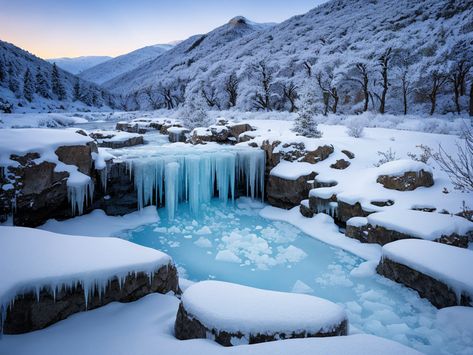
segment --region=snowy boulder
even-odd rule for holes
[[[473,306],[473,279],[470,274],[473,269],[473,251],[443,244],[424,240],[400,240],[383,246],[382,253],[382,258],[377,268],[378,273],[390,279],[403,284],[417,291],[421,297],[426,298],[435,306],[439,308],[461,305],[466,306]]]
[[[299,210],[300,210],[301,215],[305,216],[303,217],[312,218],[314,215],[314,211],[310,208],[309,201],[308,199],[301,201]]]
[[[228,143],[232,143],[229,140],[230,132],[228,128],[224,126],[219,126],[215,125],[207,128],[196,128],[192,131],[188,141],[192,144],[204,144],[207,142]]]
[[[305,153],[304,158],[300,161],[307,162],[313,164],[324,160],[328,158],[334,151],[334,147],[331,145],[322,145],[324,146],[319,146],[316,150]]]
[[[2,214],[12,213],[12,203],[16,204],[13,216],[14,225],[31,226],[37,226],[52,218],[67,218],[77,213],[82,213],[90,204],[90,200],[93,193],[94,182],[92,177],[94,173],[93,164],[93,158],[97,151],[96,145],[90,137],[81,135],[73,130],[31,129],[2,129],[0,133],[0,167],[3,172],[1,184],[12,187],[7,189],[0,189],[0,198],[2,209]]]
[[[214,281],[205,281],[191,285],[184,293],[176,316],[175,329],[175,336],[179,339],[211,338],[222,345],[229,346],[244,344],[252,344],[292,338],[321,337],[343,335],[347,335],[348,321],[343,308],[329,301],[309,295],[278,292],[258,289],[230,283]]]
[[[344,159],[339,159],[334,163],[329,166],[333,169],[342,170],[343,170],[349,167],[351,163],[348,161]]]
[[[168,128],[168,134],[169,142],[173,143],[182,142],[184,143],[188,140],[187,135],[189,134],[189,130],[185,128],[181,127],[172,127]]]
[[[365,243],[377,243],[382,245],[403,239],[424,239],[465,248],[468,247],[469,239],[473,232],[473,223],[462,217],[456,216],[411,210],[403,210],[395,209],[371,214],[365,218],[354,217],[347,221],[346,236],[357,239]]]
[[[144,140],[142,135],[135,133],[96,130],[90,133],[89,136],[94,139],[99,147],[104,147],[109,148],[116,149],[138,145],[144,144]]]
[[[378,169],[378,174],[377,182],[381,184],[386,188],[401,191],[411,191],[419,187],[431,187],[434,183],[432,171],[428,165],[424,163],[412,160],[395,160],[381,165]]]
[[[226,125],[229,130],[229,134],[230,136],[235,138],[238,140],[240,136],[241,135],[246,132],[250,131],[254,131],[254,129],[250,124],[244,123],[231,123]]]
[[[3,334],[17,334],[44,328],[75,313],[92,309],[117,301],[128,302],[138,299],[152,292],[166,293],[170,291],[178,292],[178,281],[176,269],[169,256],[156,250],[140,246],[118,238],[105,238],[70,236],[62,235],[35,229],[16,227],[0,227],[0,249],[2,253],[0,260],[0,312],[3,320]]]

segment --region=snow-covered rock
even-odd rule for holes
[[[418,161],[410,160],[395,160],[381,165],[378,169],[378,175],[377,182],[382,184],[386,188],[401,191],[410,191],[420,187],[431,187],[434,183],[432,171],[430,167],[426,164]]]
[[[347,221],[346,235],[364,242],[371,243],[377,243],[383,245],[397,240],[414,238],[434,241],[466,248],[468,246],[469,238],[473,231],[473,223],[464,218],[452,215],[410,210],[391,209],[382,212],[378,212],[371,214],[366,218],[358,217],[354,217]]]
[[[89,133],[89,136],[96,140],[98,146],[103,147],[115,149],[143,144],[144,140],[142,135],[134,133],[112,131],[96,130]]]
[[[432,304],[439,308],[458,305],[473,306],[473,279],[470,274],[473,267],[473,251],[470,250],[424,240],[400,240],[384,245],[382,251],[382,258],[377,268],[377,272],[384,276],[401,283],[418,291],[421,297],[427,298]]]
[[[0,227],[0,249],[2,253],[0,260],[0,310],[2,314],[4,333],[20,333],[40,329],[65,318],[74,313],[99,307],[114,301],[132,301],[152,292],[165,293],[178,290],[178,283],[176,271],[169,256],[156,250],[144,247],[116,238],[102,238],[71,236],[62,235],[35,229],[16,227]]]
[[[345,313],[341,307],[329,301],[309,295],[284,293],[264,290],[218,281],[205,281],[192,285],[184,292],[176,319],[175,328],[175,334],[178,339],[210,338],[225,346],[229,346],[241,344],[252,344],[282,339],[343,335],[347,334],[348,321]]]

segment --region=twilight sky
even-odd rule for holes
[[[294,15],[304,13],[327,0],[165,0],[0,0],[0,39],[10,42],[43,58],[72,57],[87,55],[105,55],[116,56],[149,45],[185,39],[193,34],[204,33],[223,24],[236,15],[242,15],[256,22],[280,22]]]

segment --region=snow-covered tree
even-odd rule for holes
[[[191,97],[187,97],[184,105],[179,114],[180,119],[186,128],[193,129],[199,127],[208,127],[212,123],[209,117],[207,112],[208,108],[207,104],[202,96],[196,93]]]
[[[313,90],[309,85],[305,85],[300,91],[296,104],[299,109],[297,114],[297,118],[294,120],[294,124],[293,131],[303,136],[311,138],[319,138],[323,135],[318,129],[316,120],[315,115],[317,104],[317,99],[315,94]]]
[[[36,93],[41,96],[45,98],[50,98],[50,88],[48,82],[45,77],[41,71],[39,65],[36,71],[36,81],[35,85]]]
[[[27,68],[27,69],[24,76],[23,87],[23,95],[27,101],[31,102],[33,99],[34,91],[35,93],[35,88],[34,79],[29,68]]]
[[[73,92],[73,100],[75,101],[79,101],[81,98],[81,88],[79,79],[77,79],[74,85]]]
[[[55,63],[54,62],[51,77],[51,85],[53,93],[57,96],[58,100],[63,101],[66,97],[66,92],[61,80],[60,76],[59,71]]]
[[[10,63],[8,70],[8,75],[9,79],[8,86],[10,90],[18,95],[19,91],[19,84],[15,71],[14,71],[12,63]]]

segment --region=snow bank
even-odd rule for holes
[[[35,291],[38,295],[41,288],[45,286],[50,286],[53,292],[62,285],[67,285],[71,286],[79,282],[83,285],[86,301],[89,291],[96,287],[103,289],[109,280],[115,276],[122,280],[131,272],[145,272],[151,277],[153,272],[172,261],[168,255],[153,249],[140,246],[121,239],[112,238],[74,237],[34,229],[18,227],[0,227],[0,249],[2,253],[0,260],[0,305],[4,307],[19,294]]]
[[[450,287],[459,295],[463,290],[473,295],[473,279],[471,275],[471,270],[473,270],[473,251],[470,250],[433,242],[413,239],[406,239],[386,244],[382,249],[383,257],[387,258],[393,261],[407,266],[444,283]]]
[[[295,180],[302,176],[311,174],[314,170],[314,165],[306,162],[290,162],[282,160],[278,165],[271,170],[270,175],[278,177],[283,179],[290,180]]]
[[[294,332],[299,333],[305,331],[315,334],[321,331],[329,331],[346,319],[346,315],[343,308],[329,301],[309,295],[286,293],[258,289],[240,285],[216,281],[203,281],[190,286],[183,295],[182,300],[184,306],[189,315],[197,317],[201,323],[209,329],[216,329],[233,333],[242,332],[243,334],[274,333],[284,332],[289,333]]]
[[[363,355],[367,354],[404,355],[420,355],[419,352],[393,341],[366,334],[361,334],[338,337],[295,339],[250,345],[244,345],[226,348],[214,342],[203,339],[180,341],[174,337],[170,326],[173,322],[180,302],[175,296],[158,294],[151,294],[135,302],[127,303],[114,303],[88,312],[80,313],[44,330],[15,336],[4,336],[0,342],[0,353],[20,355],[62,355],[66,352],[70,355],[100,355],[133,354],[152,355],[157,353],[178,355],[268,355],[285,355],[289,354],[306,355]]]
[[[49,220],[38,228],[43,230],[62,234],[101,237],[109,237],[115,235],[124,230],[133,229],[145,224],[155,223],[160,220],[155,206],[150,206],[138,211],[122,216],[107,216],[103,210],[97,209],[86,215],[74,217],[74,218],[62,221],[58,221],[53,219]]]
[[[373,226],[379,226],[418,238],[429,240],[434,240],[444,236],[448,236],[455,234],[462,236],[467,235],[467,233],[473,231],[473,223],[462,217],[445,214],[433,213],[410,210],[393,209],[385,211],[371,214],[367,217],[367,222]],[[362,220],[354,219],[349,223],[356,223]]]

